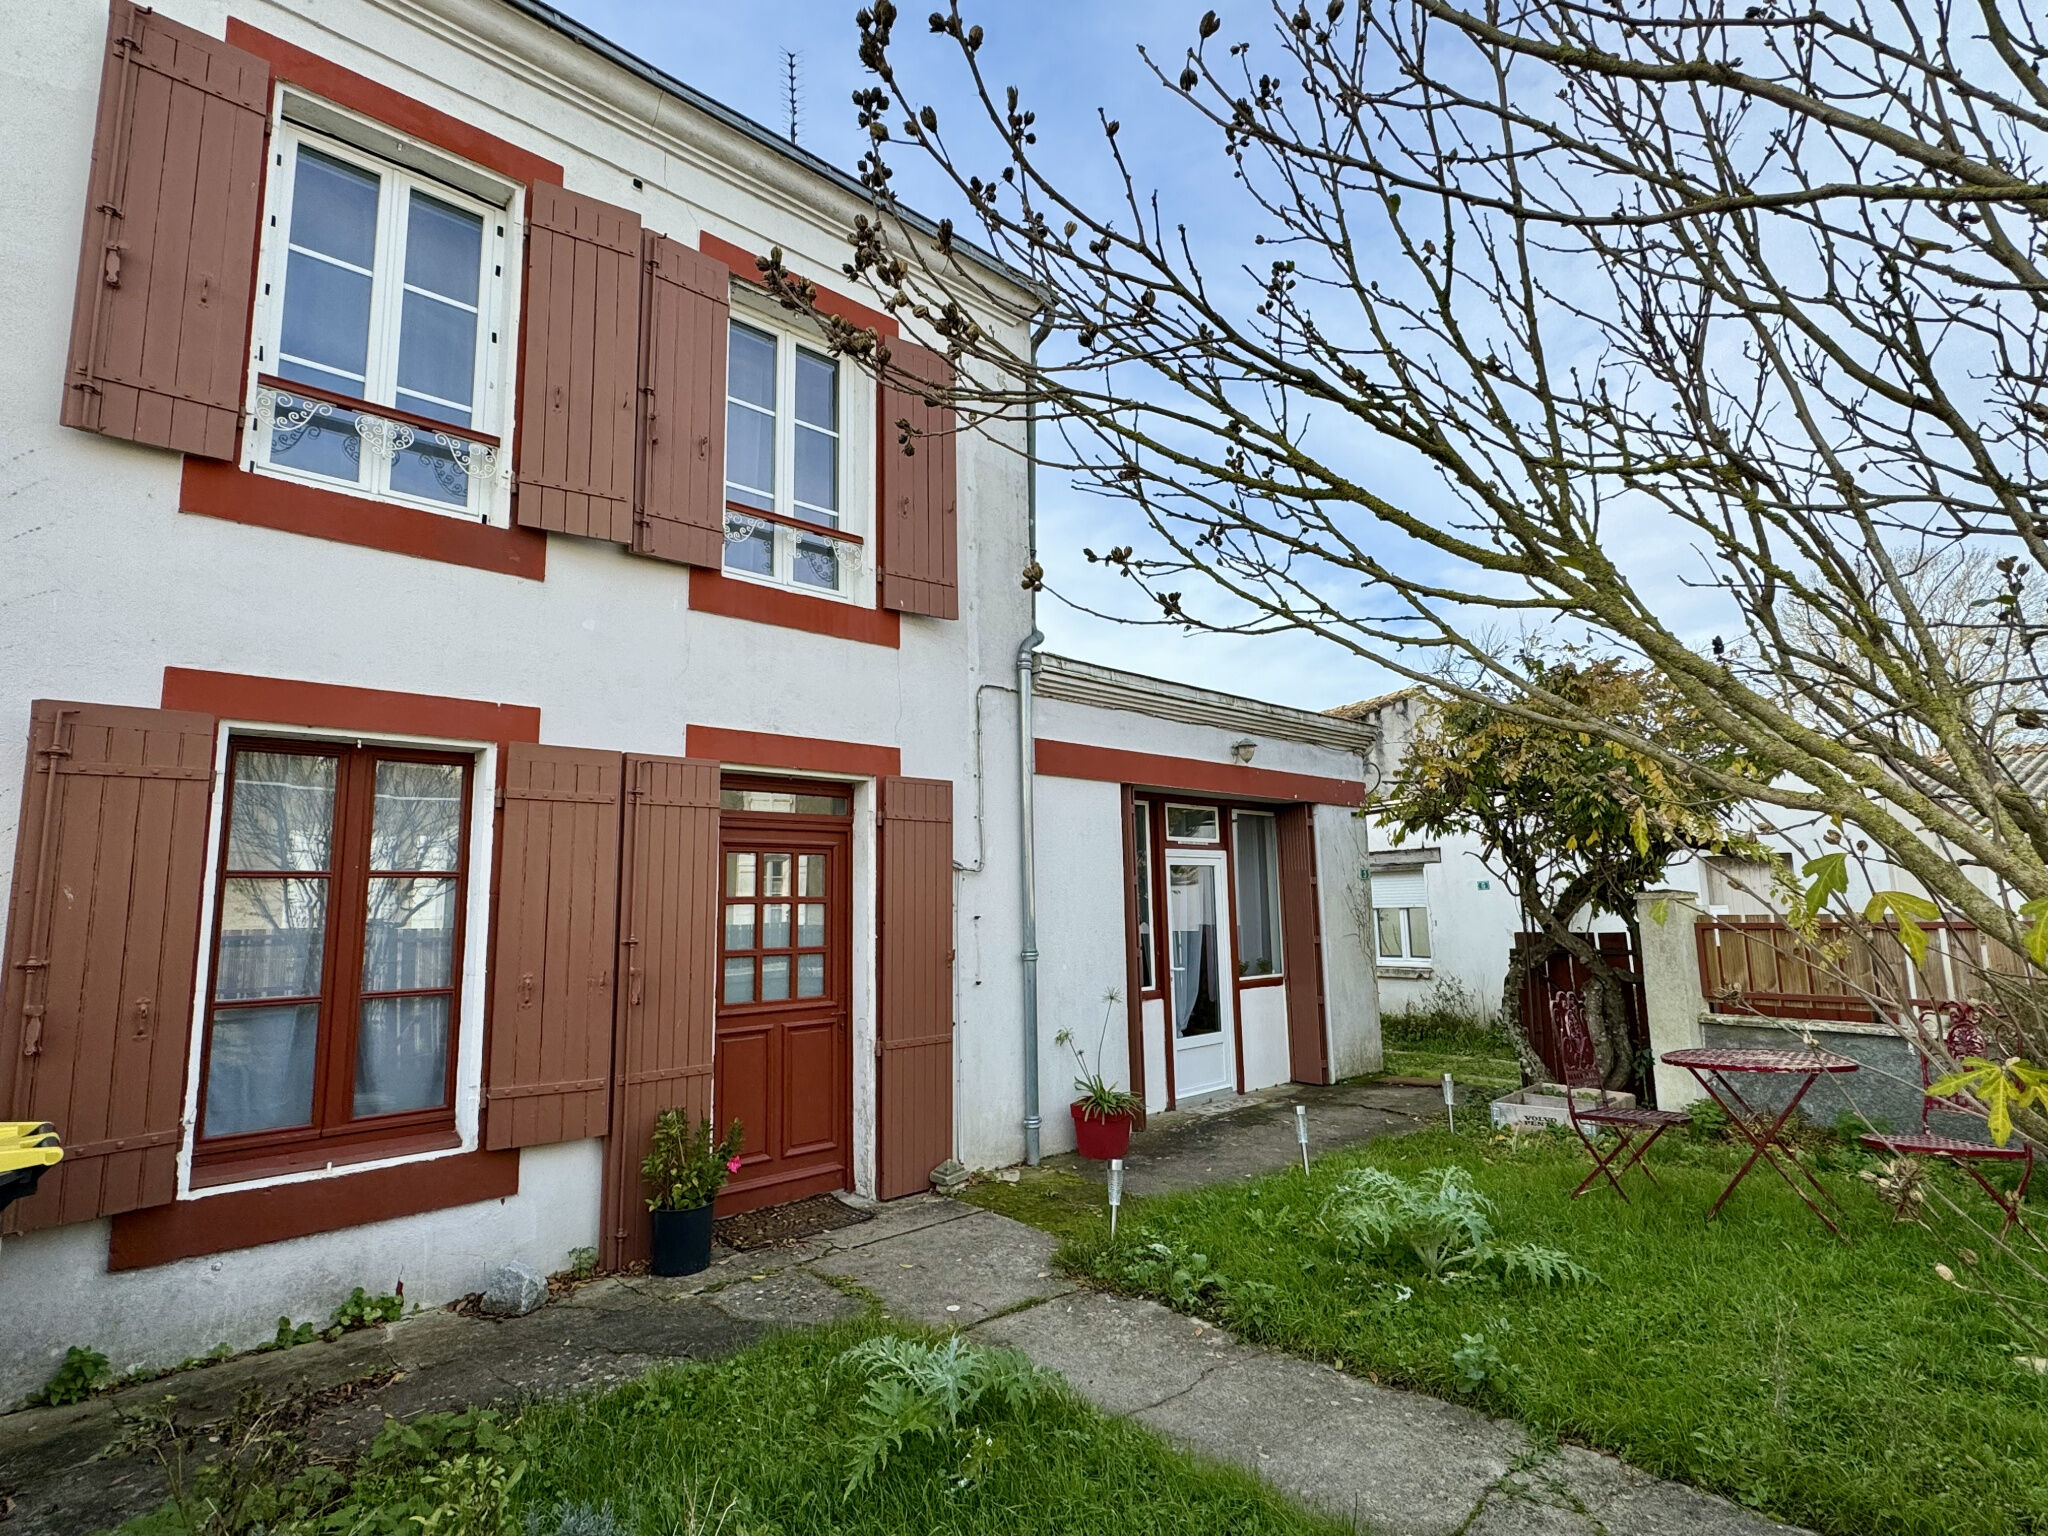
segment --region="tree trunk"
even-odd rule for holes
[[[1529,1040],[1522,1020],[1522,993],[1527,977],[1540,969],[1558,950],[1555,940],[1545,934],[1532,936],[1532,942],[1527,945],[1512,944],[1502,996],[1500,1013],[1502,1026],[1515,1050],[1525,1085],[1548,1080],[1553,1075]]]
[[[1630,1030],[1626,989],[1630,984],[1625,974],[1606,963],[1599,953],[1597,942],[1591,935],[1573,935],[1575,942],[1562,946],[1585,967],[1587,978],[1584,990],[1585,1016],[1604,1090],[1633,1093],[1636,1086],[1635,1050]]]

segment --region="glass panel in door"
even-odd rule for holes
[[[1169,938],[1171,1004],[1175,1050],[1176,1097],[1182,1098],[1236,1087],[1230,996],[1224,981],[1230,975],[1226,926],[1219,921],[1222,859],[1173,859],[1168,866],[1166,914]]]

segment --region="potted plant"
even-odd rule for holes
[[[1121,994],[1113,987],[1105,992],[1105,1014],[1096,1049],[1096,1064],[1092,1066],[1070,1030],[1061,1030],[1054,1038],[1074,1055],[1079,1071],[1073,1083],[1080,1096],[1070,1106],[1077,1137],[1078,1149],[1082,1156],[1103,1160],[1122,1158],[1128,1151],[1133,1122],[1143,1105],[1131,1092],[1111,1085],[1100,1070],[1103,1041]]]
[[[660,1112],[642,1169],[653,1226],[651,1272],[664,1277],[698,1273],[710,1264],[713,1200],[730,1175],[741,1167],[742,1126],[736,1119],[722,1139],[717,1139],[709,1118],[693,1125],[683,1110],[671,1109]]]

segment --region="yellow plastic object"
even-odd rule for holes
[[[0,1122],[0,1174],[31,1168],[53,1167],[63,1159],[64,1151],[52,1126],[46,1122]]]
[[[42,1146],[23,1143],[0,1143],[0,1175],[28,1168],[56,1166],[65,1155],[62,1147],[54,1144]]]

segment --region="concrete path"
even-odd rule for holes
[[[1219,1183],[1234,1183],[1299,1163],[1300,1152],[1293,1106],[1306,1107],[1310,1156],[1423,1127],[1441,1118],[1444,1108],[1440,1089],[1364,1081],[1325,1086],[1289,1085],[1252,1094],[1219,1096],[1188,1107],[1151,1116],[1146,1129],[1136,1134],[1125,1162],[1125,1188],[1137,1197],[1166,1194]],[[1101,1183],[1105,1164],[1070,1156],[1047,1160]]]

